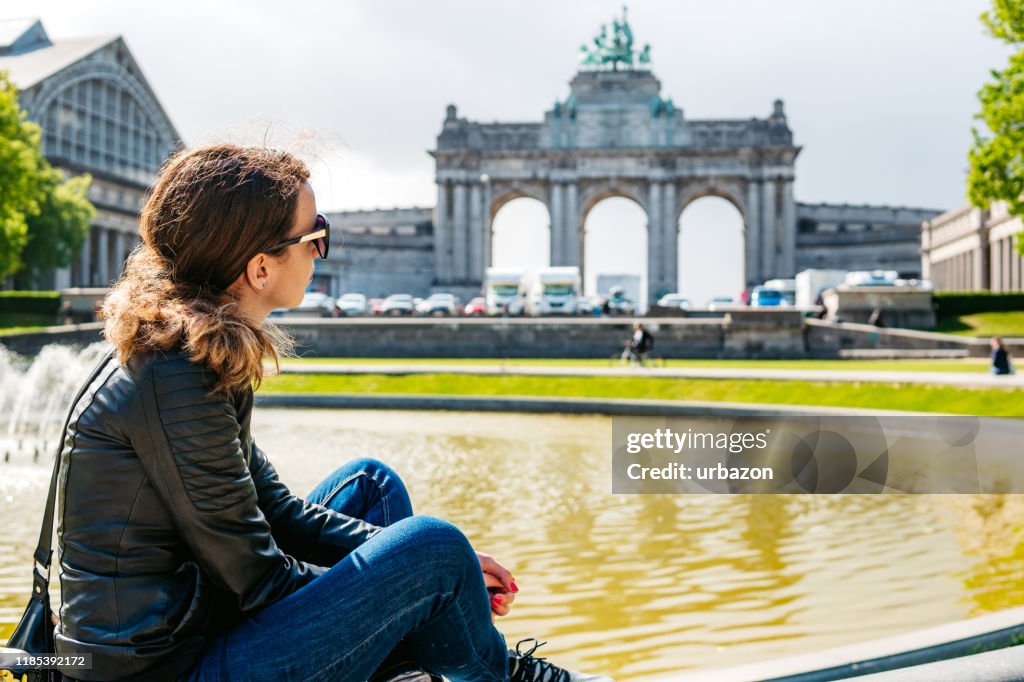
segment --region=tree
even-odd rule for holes
[[[28,239],[21,256],[23,266],[14,279],[18,288],[30,288],[41,283],[41,278],[48,270],[70,266],[73,255],[84,244],[89,228],[89,224],[95,215],[95,208],[85,199],[92,177],[86,174],[64,181],[63,174],[57,169],[49,168],[43,180],[43,194],[38,215],[28,217]]]
[[[972,129],[974,143],[969,153],[970,169],[968,180],[968,196],[974,205],[987,208],[993,200],[1005,200],[1012,215],[1024,217],[1024,0],[993,0],[992,10],[981,15],[981,19],[992,36],[1003,41],[1015,49],[1006,68],[992,71],[993,81],[983,86],[978,95],[982,107],[976,117],[984,122],[991,136],[984,136],[976,129]],[[1018,252],[1024,255],[1024,240],[1017,238]]]
[[[42,187],[40,170],[47,164],[40,151],[41,130],[38,125],[27,121],[25,112],[18,105],[16,89],[4,72],[0,72],[0,280],[20,269],[20,255],[27,241],[28,226],[26,216],[38,214]]]
[[[95,210],[85,197],[92,179],[88,174],[65,180],[62,173],[50,165],[41,152],[41,127],[27,119],[27,113],[19,107],[17,89],[4,72],[0,72],[0,280],[15,273],[18,287],[27,287],[37,282],[45,270],[69,265],[74,252],[82,246]]]

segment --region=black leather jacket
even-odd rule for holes
[[[194,665],[205,644],[220,631],[292,593],[324,573],[327,568],[305,561],[334,554],[336,559],[370,538],[379,528],[292,496],[263,452],[253,443],[249,428],[253,398],[251,389],[231,396],[209,397],[215,376],[180,352],[146,354],[132,358],[125,367],[110,357],[73,408],[62,450],[58,486],[57,526],[62,597],[55,642],[59,654],[92,653],[94,669],[63,671],[79,680],[172,680]]]

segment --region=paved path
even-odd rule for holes
[[[667,368],[520,366],[449,364],[403,364],[283,363],[283,372],[290,373],[353,375],[366,374],[405,375],[447,373],[456,374],[518,376],[625,377],[647,377],[670,378],[839,382],[863,382],[893,384],[919,384],[942,385],[975,388],[1003,388],[1024,389],[1024,374],[1005,376],[994,376],[979,368],[979,373],[949,372],[853,370],[738,368]]]

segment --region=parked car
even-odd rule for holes
[[[691,305],[689,299],[681,293],[676,292],[674,293],[669,293],[664,295],[658,300],[657,305],[659,306],[671,308],[679,308],[685,310],[689,310]]]
[[[373,298],[368,301],[368,305],[369,311],[371,315],[378,316],[382,314],[382,306],[385,299],[379,298]]]
[[[753,307],[775,307],[784,305],[783,293],[778,290],[759,286],[752,291],[750,305]]]
[[[412,315],[416,312],[413,297],[408,294],[392,294],[385,299],[381,305],[380,312],[381,315],[390,315],[394,316],[403,315]]]
[[[872,271],[852,271],[847,273],[845,279],[845,284],[852,286],[894,286],[898,278],[898,271],[891,271],[876,270]]]
[[[463,311],[463,307],[459,298],[449,293],[434,293],[417,306],[417,312],[423,315],[440,316],[450,316],[461,315]]]
[[[486,298],[479,296],[470,300],[466,305],[464,309],[464,314],[467,316],[482,316],[486,314]]]
[[[307,292],[298,306],[287,309],[283,308],[272,311],[270,315],[274,317],[337,317],[340,313],[333,298],[321,292]]]
[[[577,313],[580,315],[593,315],[600,312],[603,301],[600,296],[593,296],[583,295],[577,298]]]
[[[360,293],[346,293],[339,298],[336,302],[340,314],[350,316],[366,315],[369,309],[366,297]]]
[[[736,305],[735,299],[731,297],[721,296],[712,298],[707,307],[709,311],[721,310],[722,309],[732,307]]]

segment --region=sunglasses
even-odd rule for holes
[[[314,230],[310,233],[281,242],[273,246],[270,251],[278,251],[296,244],[314,241],[316,249],[321,259],[326,259],[328,255],[330,244],[330,223],[324,215],[317,214]]]

